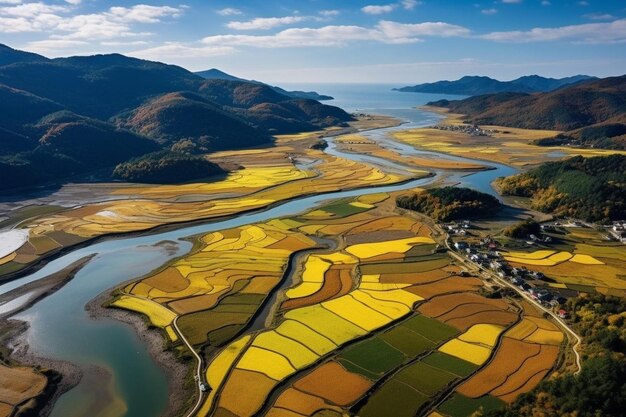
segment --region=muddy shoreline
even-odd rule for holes
[[[3,317],[1,330],[8,333],[2,342],[9,351],[6,360],[19,365],[35,367],[46,376],[48,385],[42,394],[35,398],[37,405],[33,410],[40,416],[48,416],[58,398],[78,384],[83,376],[79,368],[68,362],[39,356],[30,351],[28,337],[29,323],[20,320]],[[0,301],[5,301],[17,298],[25,294],[32,293],[32,297],[22,305],[4,315],[9,317],[27,309],[42,299],[59,290],[73,279],[78,272],[92,259],[94,255],[78,260],[66,268],[36,283],[31,283],[2,295]]]
[[[76,366],[68,362],[39,356],[30,351],[28,337],[28,323],[20,320],[10,319],[5,323],[13,329],[13,333],[6,342],[6,346],[10,351],[10,360],[16,362],[22,366],[29,366],[37,369],[46,376],[48,384],[44,392],[40,396],[35,398],[38,406],[36,408],[38,416],[48,416],[51,412],[56,402],[60,397],[78,384],[81,380],[83,376],[82,371]]]
[[[149,326],[147,321],[139,314],[115,308],[104,307],[111,299],[111,290],[107,290],[92,300],[84,307],[91,319],[96,320],[110,319],[125,323],[133,327],[135,332],[147,348],[151,357],[165,373],[168,381],[168,407],[160,416],[165,417],[175,417],[183,414],[194,394],[187,391],[184,387],[191,377],[193,370],[193,361],[184,362],[169,349],[167,336],[159,329]]]

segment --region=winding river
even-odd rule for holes
[[[111,288],[147,273],[172,259],[188,252],[192,245],[183,238],[190,236],[296,214],[310,209],[329,199],[352,197],[374,192],[391,192],[425,185],[435,180],[440,173],[435,172],[436,176],[412,181],[403,184],[330,193],[292,200],[269,209],[232,218],[155,234],[111,239],[78,249],[50,262],[39,271],[15,281],[0,286],[0,294],[45,277],[66,267],[79,259],[92,254],[97,255],[63,288],[15,316],[30,323],[27,338],[31,350],[38,355],[71,362],[81,368],[86,376],[76,387],[61,397],[52,412],[52,417],[157,417],[167,408],[168,382],[162,369],[153,361],[146,348],[130,326],[114,320],[90,318],[84,307],[89,301]],[[405,154],[473,162],[473,160],[417,150],[389,139],[388,134],[395,130],[428,125],[436,122],[441,116],[411,108],[441,96],[389,92],[387,86],[384,94],[402,97],[393,104],[393,100],[363,102],[363,107],[356,107],[338,99],[336,103],[350,111],[359,110],[398,117],[408,122],[400,127],[375,130],[363,133],[385,146]],[[455,174],[456,180],[468,186],[494,194],[489,184],[497,177],[511,174],[516,171],[508,166],[487,162],[493,169],[471,174]],[[327,152],[344,158],[382,165],[390,165],[388,161],[369,156],[341,152],[334,145],[332,138],[328,138],[329,146]],[[116,405],[95,414],[93,408],[103,390],[108,390],[111,397],[119,400]],[[95,366],[111,375],[110,383],[101,371],[95,372]],[[0,314],[7,311],[7,305],[0,305]],[[14,309],[19,303],[12,302],[9,309]],[[322,90],[338,97],[340,93]],[[383,94],[381,90],[372,97],[379,97]]]

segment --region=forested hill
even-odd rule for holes
[[[446,221],[473,218],[490,216],[496,213],[500,207],[499,201],[493,196],[474,190],[468,188],[447,186],[440,188],[433,188],[413,194],[398,197],[396,202],[398,207],[423,213],[430,217],[440,221]]]
[[[546,163],[527,172],[498,180],[497,184],[501,192],[505,195],[530,197],[532,208],[559,216],[564,216],[593,221],[606,221],[626,218],[626,155],[612,155],[604,157],[583,158],[579,156],[562,161]]]

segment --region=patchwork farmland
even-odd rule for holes
[[[204,416],[237,417],[264,415],[275,417],[316,416],[339,416],[354,413],[364,417],[429,415],[466,416],[480,409],[498,408],[537,385],[558,363],[560,347],[566,340],[560,329],[528,305],[506,299],[486,298],[484,281],[468,273],[441,248],[442,235],[423,221],[393,212],[394,195],[380,193],[352,199],[336,200],[297,217],[278,219],[196,237],[194,251],[153,274],[120,288],[112,305],[144,314],[153,326],[161,328],[174,349],[185,352],[184,338],[203,358],[206,367],[201,377],[209,387],[197,414]],[[265,316],[264,302],[274,294],[278,305]]]

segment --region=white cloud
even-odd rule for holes
[[[222,16],[231,16],[240,15],[244,13],[239,9],[233,8],[232,8],[223,8],[225,9],[217,10],[216,13]]]
[[[412,10],[417,6],[422,4],[422,2],[417,0],[403,0],[402,2],[401,0],[402,7],[406,10]]]
[[[86,41],[91,40],[99,40],[141,36],[147,36],[151,33],[137,31],[131,26],[136,23],[145,24],[153,24],[161,22],[165,18],[176,18],[182,14],[186,7],[154,6],[141,4],[130,7],[112,7],[106,11],[98,13],[69,15],[73,8],[69,5],[52,5],[39,2],[34,2],[2,7],[0,7],[0,33],[47,32],[51,40],[69,39]]]
[[[81,3],[83,1],[81,0],[65,0],[65,2],[66,2],[73,5],[77,5]]]
[[[392,12],[396,7],[396,5],[394,4],[389,4],[387,5],[370,5],[366,6],[361,9],[363,13],[373,15],[378,15]]]
[[[385,36],[387,40],[393,42],[399,40],[418,40],[419,37],[462,37],[470,35],[470,30],[464,27],[443,22],[427,22],[412,24],[407,24],[390,21],[380,21],[377,27]]]
[[[131,46],[135,46],[146,45],[150,43],[146,41],[138,40],[140,41],[104,41],[100,42],[100,45],[107,46],[124,46],[122,47]]]
[[[220,35],[207,37],[202,40],[204,44],[211,45],[250,46],[264,48],[275,48],[309,46],[335,46],[342,45],[350,41],[372,40],[376,38],[376,31],[358,26],[327,26],[320,28],[294,28],[284,30],[273,35],[258,36],[250,35]]]
[[[0,7],[0,15],[13,16],[18,16],[26,18],[35,18],[40,15],[64,12],[69,11],[68,7],[60,5],[50,5],[39,2],[29,3],[14,5],[15,6]]]
[[[494,32],[481,36],[484,39],[501,42],[515,42],[519,43],[532,42],[563,41],[568,41],[577,43],[600,44],[621,43],[626,42],[626,19],[620,19],[612,22],[602,23],[592,23],[577,25],[572,25],[553,28],[536,28],[526,31],[516,31]]]
[[[21,0],[0,0],[0,4],[20,4],[21,2]]]
[[[551,4],[552,3],[548,0],[543,0],[541,3],[542,6],[550,6]]]
[[[58,39],[47,39],[49,40],[33,41],[28,43],[26,48],[30,51],[42,53],[58,50],[64,50],[70,48],[74,48],[90,44],[88,42],[76,40]]]
[[[493,15],[498,13],[498,10],[494,8],[489,8],[491,9],[485,9],[481,10],[481,13],[487,15]]]
[[[128,53],[127,55],[139,58],[154,60],[177,59],[203,58],[227,55],[234,53],[236,51],[233,47],[225,46],[211,46],[191,44],[187,44],[175,42],[169,42],[162,45]]]
[[[326,17],[331,17],[339,15],[341,13],[337,10],[322,10],[317,13],[320,15]]]
[[[276,27],[288,25],[308,20],[310,18],[303,16],[286,16],[284,17],[256,18],[249,21],[233,21],[228,23],[227,27],[237,30],[268,30]]]
[[[583,7],[589,6],[589,2],[587,1],[579,1],[576,3],[580,6],[584,6]]]
[[[384,5],[368,5],[360,9],[363,13],[373,15],[377,15],[389,13],[393,11],[398,8],[402,8],[405,10],[414,10],[416,6],[423,4],[423,2],[418,0],[401,0],[401,2]]]
[[[406,24],[389,21],[380,21],[376,26],[370,28],[358,26],[335,26],[331,25],[318,28],[293,28],[284,30],[272,35],[217,35],[204,38],[202,42],[208,45],[233,46],[246,46],[262,48],[279,48],[309,46],[329,47],[346,45],[352,42],[365,41],[373,41],[391,44],[411,43],[420,42],[422,37],[439,37],[470,36],[470,30],[463,27],[442,22],[427,22],[412,24]]]
[[[162,17],[179,17],[182,13],[182,7],[177,8],[168,6],[153,6],[142,4],[129,7],[111,7],[109,10],[109,14],[119,21],[125,22],[156,23],[160,22]]]
[[[522,0],[502,0],[501,2],[505,4],[517,4],[522,3]]]
[[[616,19],[613,15],[604,13],[591,13],[589,14],[585,14],[584,17],[589,19],[598,21],[599,20],[612,20]]]

